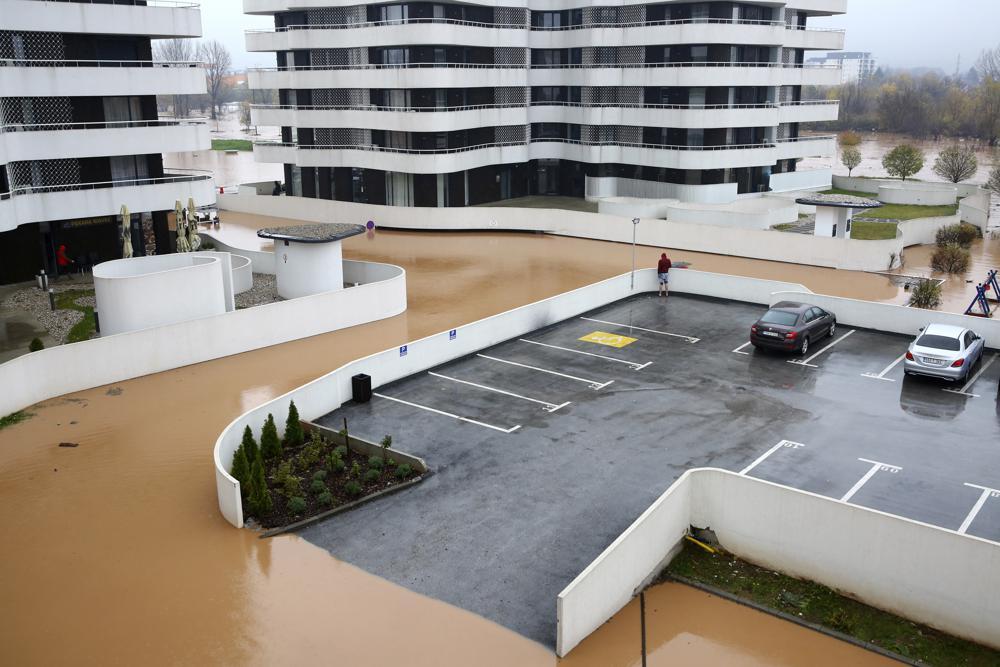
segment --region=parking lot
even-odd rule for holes
[[[376,441],[391,433],[395,447],[425,458],[434,473],[420,485],[304,530],[302,536],[341,558],[404,586],[473,611],[545,644],[553,644],[556,595],[686,469],[712,465],[848,502],[1000,542],[1000,364],[995,350],[988,350],[968,383],[958,387],[927,379],[903,378],[901,359],[910,338],[840,325],[834,338],[813,344],[806,359],[756,351],[746,343],[750,325],[764,312],[761,306],[674,294],[667,299],[647,295],[622,301],[380,388],[369,404],[348,404],[318,421],[338,429],[346,416],[351,432]]]

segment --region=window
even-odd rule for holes
[[[782,310],[770,310],[761,318],[760,322],[766,324],[774,324],[784,326],[794,326],[798,320],[798,316],[796,313]]]
[[[949,351],[960,351],[960,339],[940,335],[924,334],[916,342],[917,346]]]

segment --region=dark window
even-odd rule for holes
[[[785,326],[794,326],[798,320],[798,315],[793,312],[778,310],[769,310],[760,320],[761,323],[770,324],[775,324]]]
[[[960,339],[939,335],[923,334],[917,341],[917,346],[949,351],[956,351],[960,350]]]

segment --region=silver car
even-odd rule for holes
[[[971,373],[973,367],[981,358],[984,351],[984,340],[973,331],[955,325],[931,324],[922,330],[921,334],[909,347],[904,359],[904,372],[908,375],[922,375],[942,378],[954,381],[965,381]]]

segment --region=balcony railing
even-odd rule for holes
[[[21,186],[12,188],[9,196],[17,196],[33,194],[87,190],[121,187],[130,187],[209,180],[213,176],[209,173],[190,173],[156,178],[147,178],[87,183],[62,184],[41,186]]]
[[[200,3],[183,0],[31,0],[37,2],[46,2],[51,4],[62,3],[87,4],[95,4],[125,6],[158,7],[179,8],[200,8]]]
[[[194,68],[203,66],[204,62],[194,61],[156,61],[134,60],[58,60],[36,59],[0,59],[0,67],[85,67],[90,68],[94,67],[107,68]],[[37,1],[55,1],[53,0],[33,0]]]
[[[839,65],[796,63],[752,62],[718,62],[695,61],[691,62],[626,63],[605,64],[599,63],[586,64],[580,63],[568,64],[513,64],[418,62],[404,63],[371,63],[340,65],[295,65],[280,67],[256,67],[249,70],[266,72],[283,71],[296,71],[379,70],[433,68],[508,69],[598,69],[701,67],[756,68],[828,70],[841,70]]]
[[[808,106],[831,105],[836,105],[841,102],[838,100],[800,100],[798,101],[791,101],[783,102],[779,105],[783,107],[790,106]]]
[[[559,106],[583,108],[616,108],[674,110],[711,110],[776,108],[784,105],[776,103],[738,104],[719,104],[715,105],[699,104],[685,104],[623,103],[612,102],[608,103],[590,103],[562,101],[532,100],[527,103],[486,104],[438,107],[389,106],[372,104],[338,105],[252,105],[253,110],[328,111],[362,111],[410,113],[447,112],[493,109],[534,107],[539,106]]]
[[[807,136],[777,139],[776,143],[792,143],[816,141],[830,141],[836,139],[836,135],[811,135]]]
[[[532,143],[562,143],[589,146],[608,146],[683,151],[712,151],[775,148],[776,144],[770,143],[740,144],[709,146],[673,145],[612,141],[591,141],[563,138],[533,138],[525,141],[496,142],[486,143],[463,147],[421,149],[380,146],[368,144],[302,145],[291,142],[255,142],[254,146],[269,147],[285,147],[306,150],[355,150],[377,152],[409,154],[451,154],[489,148],[516,146],[526,146]]]
[[[206,119],[193,119],[181,120],[145,120],[113,121],[30,124],[12,124],[0,125],[0,133],[11,132],[23,132],[46,131],[109,129],[183,126],[198,125],[205,125]],[[71,1],[69,0],[44,0],[48,1]]]

